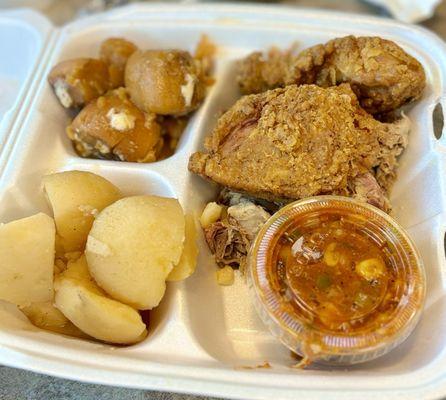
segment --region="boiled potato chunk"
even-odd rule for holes
[[[67,171],[48,175],[43,177],[43,183],[46,194],[53,211],[58,235],[60,236],[60,243],[65,252],[78,251],[83,249],[96,214],[106,207],[122,197],[120,191],[114,185],[104,178],[93,173],[82,171]]]
[[[195,271],[197,262],[198,248],[196,241],[197,237],[197,231],[195,223],[195,220],[192,215],[185,215],[185,237],[184,246],[179,263],[175,265],[173,269],[167,277],[167,281],[177,281],[185,279],[191,275]]]
[[[139,313],[132,308],[115,300],[108,298],[105,294],[95,283],[89,274],[86,260],[84,255],[77,260],[68,263],[67,270],[56,279],[55,286],[55,305],[74,325],[89,335],[99,340],[119,344],[131,344],[141,341],[147,334],[146,327]]]
[[[11,303],[6,301],[0,300],[0,328],[3,330],[15,330],[19,329],[28,330],[37,330],[29,321],[25,315],[21,312],[17,306]]]
[[[33,324],[37,326],[42,328],[54,326],[56,327],[65,325],[69,321],[58,309],[53,306],[52,301],[44,302],[34,303],[24,307],[20,309],[28,318]]]
[[[139,309],[151,309],[159,304],[165,292],[165,282],[174,265],[178,264],[183,250],[183,243],[185,235],[185,221],[183,212],[179,202],[175,199],[147,195],[124,198],[104,209],[95,220],[87,241],[86,252],[90,273],[99,285],[112,297]]]
[[[217,283],[221,286],[229,286],[233,285],[234,281],[234,269],[227,265],[222,268],[219,268],[216,272]]]
[[[220,219],[223,211],[223,206],[220,205],[215,202],[211,202],[206,205],[201,215],[200,218],[201,227],[206,228],[208,227]]]
[[[53,295],[53,281],[55,238],[54,220],[41,212],[33,216],[17,220],[0,226],[0,299],[5,300],[20,306],[24,306],[34,302],[42,302],[50,300]]]
[[[88,336],[81,331],[75,326],[53,305],[53,301],[34,303],[20,309],[36,327],[50,331],[72,336],[87,338]]]

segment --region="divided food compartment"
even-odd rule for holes
[[[45,18],[39,14],[28,10],[17,10],[0,13],[0,53],[4,57],[0,67],[0,149],[5,142],[7,134],[11,129],[21,102],[25,95],[27,87],[31,84],[33,72],[36,68],[38,59],[42,56],[47,38],[51,29],[51,23]]]
[[[434,35],[422,29],[375,18],[262,6],[202,5],[136,5],[74,22],[61,29],[52,28],[31,82],[0,153],[0,221],[5,222],[30,215],[41,210],[49,213],[41,188],[41,175],[61,170],[82,169],[100,174],[119,186],[127,194],[155,194],[178,198],[186,211],[198,216],[206,202],[214,198],[217,188],[186,171],[189,155],[202,147],[204,137],[210,133],[219,115],[231,106],[239,96],[235,75],[235,60],[256,49],[266,50],[272,45],[286,47],[295,42],[302,48],[348,34],[381,36],[395,41],[422,62],[428,76],[428,85],[422,99],[407,112],[413,124],[408,147],[401,159],[397,180],[391,196],[395,217],[409,232],[424,260],[427,277],[427,301],[421,322],[409,339],[395,350],[378,360],[349,368],[332,368],[313,366],[305,370],[290,369],[293,359],[289,352],[270,335],[255,313],[243,278],[237,274],[234,286],[220,288],[215,281],[215,264],[200,232],[200,255],[196,272],[186,281],[168,285],[168,291],[160,306],[151,313],[148,339],[139,344],[128,347],[116,347],[62,336],[42,331],[22,329],[0,323],[0,363],[79,380],[126,386],[244,398],[294,398],[297,391],[306,398],[319,398],[329,389],[331,398],[376,398],[378,392],[385,398],[436,398],[446,393],[446,286],[444,240],[446,221],[445,207],[446,137],[435,138],[432,119],[433,108],[439,103],[445,106],[446,53],[444,43]],[[149,164],[83,159],[77,156],[65,134],[68,115],[57,102],[46,80],[50,68],[60,60],[76,57],[97,55],[100,42],[107,37],[121,36],[133,41],[141,48],[179,48],[192,51],[203,32],[218,45],[214,84],[201,108],[193,115],[174,155],[164,160]],[[272,369],[247,369],[267,362],[271,363]]]

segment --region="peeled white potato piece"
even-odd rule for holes
[[[63,313],[54,306],[52,300],[47,302],[34,303],[28,306],[22,307],[21,310],[27,317],[32,324],[39,328],[71,336],[82,337],[87,338],[88,336],[81,331],[66,318]]]
[[[93,173],[82,171],[67,171],[48,175],[43,177],[43,185],[50,205],[53,211],[58,235],[60,236],[60,244],[63,248],[64,252],[76,251],[83,250],[89,232],[95,217],[101,210],[122,197],[119,189],[106,179]]]
[[[90,273],[96,281],[110,296],[139,309],[151,309],[159,304],[165,292],[165,281],[174,265],[178,264],[182,252],[185,233],[185,221],[182,209],[178,201],[174,199],[147,195],[124,198],[104,209],[95,220],[87,241],[86,252]]]
[[[134,309],[113,299],[108,298],[105,294],[96,284],[89,274],[85,255],[77,260],[69,262],[66,271],[56,278],[55,285],[55,305],[73,324],[87,334],[99,340],[119,344],[131,344],[141,341],[147,334],[146,327],[139,313]]]
[[[42,212],[33,216],[17,220],[0,226],[0,298],[22,307],[31,303],[49,301],[53,296],[53,283],[55,236],[54,220]]]
[[[200,217],[200,222],[202,227],[205,228],[209,227],[212,224],[220,219],[224,207],[220,205],[215,202],[211,202],[206,205],[206,206],[203,211],[201,216]]]
[[[235,275],[234,270],[230,266],[226,265],[225,267],[221,268],[219,268],[216,272],[217,283],[221,286],[231,286],[234,282]]]
[[[185,237],[184,246],[179,263],[176,265],[174,267],[168,276],[166,281],[178,281],[183,280],[190,276],[196,270],[198,251],[198,247],[196,242],[197,236],[197,231],[196,227],[195,220],[192,215],[185,215]]]
[[[17,306],[9,302],[4,301],[0,299],[0,328],[3,330],[15,330],[19,329],[30,330],[37,330],[29,321],[25,315],[21,312]]]

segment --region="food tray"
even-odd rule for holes
[[[42,57],[51,27],[51,23],[45,18],[39,14],[28,10],[16,10],[0,13],[0,53],[5,57],[0,65],[0,150],[4,143],[7,133],[9,133],[27,89],[31,84],[33,72],[37,67],[37,61]],[[3,40],[7,37],[15,40]]]
[[[437,37],[424,29],[387,20],[362,16],[278,7],[231,5],[148,5],[131,6],[74,22],[62,28],[51,28],[31,79],[28,83],[0,154],[0,220],[5,222],[43,210],[50,213],[41,191],[41,175],[55,171],[75,169],[88,170],[104,176],[123,189],[126,195],[147,193],[178,197],[186,211],[198,215],[207,201],[213,199],[216,188],[187,171],[188,155],[202,147],[203,139],[212,129],[219,114],[233,104],[239,95],[235,77],[235,60],[256,49],[266,49],[272,45],[287,46],[295,42],[302,48],[347,34],[377,35],[394,40],[423,63],[429,82],[423,97],[409,112],[413,125],[408,148],[401,159],[398,179],[391,196],[396,219],[406,228],[418,247],[425,264],[427,276],[427,301],[421,322],[409,339],[395,350],[376,361],[348,368],[311,367],[305,370],[290,369],[293,360],[289,352],[268,333],[252,307],[247,286],[239,276],[232,287],[218,287],[215,278],[215,265],[201,234],[198,266],[195,274],[184,282],[169,284],[166,296],[159,307],[152,312],[149,337],[140,344],[121,348],[61,336],[42,331],[29,331],[0,323],[0,363],[67,378],[113,385],[251,399],[323,398],[338,399],[434,399],[446,395],[446,268],[444,246],[446,219],[445,181],[446,171],[446,136],[435,139],[432,114],[436,104],[446,105],[446,45]],[[140,164],[84,159],[77,156],[63,130],[69,118],[57,101],[45,79],[51,67],[64,58],[96,55],[101,41],[109,36],[124,36],[143,48],[182,48],[192,51],[203,32],[219,45],[216,69],[216,81],[202,107],[195,113],[181,139],[176,153],[170,158],[150,164]],[[271,369],[250,368],[267,362],[271,364]]]

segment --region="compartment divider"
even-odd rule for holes
[[[12,125],[9,133],[6,137],[3,144],[0,142],[0,182],[2,181],[4,172],[6,171],[5,165],[8,161],[10,156],[21,133],[21,129],[30,115],[30,110],[36,102],[36,94],[41,84],[42,79],[46,80],[46,72],[49,68],[47,62],[53,52],[55,44],[60,34],[58,28],[52,28],[49,34],[40,59],[34,69],[29,75],[35,77],[29,84],[26,94],[22,99]]]

